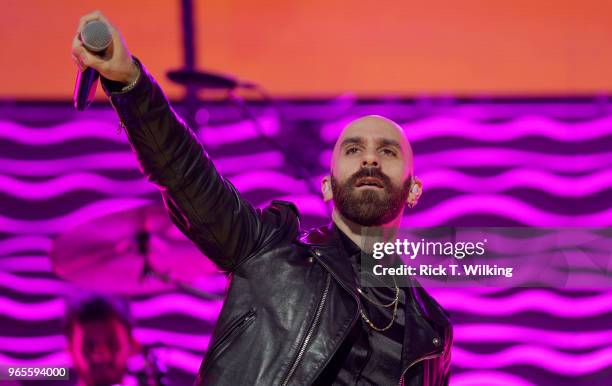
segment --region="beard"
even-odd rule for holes
[[[408,196],[412,177],[408,177],[400,187],[394,185],[389,177],[376,168],[362,168],[343,183],[339,183],[332,174],[331,179],[331,183],[333,195],[334,205],[344,217],[353,222],[362,226],[379,226],[391,222],[403,211],[406,200]],[[357,180],[364,177],[374,177],[379,179],[383,184],[383,189],[368,189],[361,191],[357,190],[356,185]]]

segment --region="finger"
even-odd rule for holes
[[[99,70],[102,65],[105,61],[100,58],[96,55],[89,52],[84,46],[81,45],[74,48],[73,51],[74,54],[83,65],[87,67],[91,67],[97,70]]]
[[[107,24],[108,26],[112,33],[112,31],[114,28],[113,24],[100,12],[98,12],[98,20],[99,20]]]
[[[80,33],[84,25],[91,21],[98,20],[99,20],[101,14],[100,11],[95,11],[87,14],[81,17],[78,24],[77,31],[78,32]]]
[[[93,21],[98,19],[97,15],[93,13],[89,13],[81,17],[79,20],[77,28],[77,33],[80,33],[83,28],[88,22]]]
[[[79,59],[76,55],[72,54],[71,56],[73,61],[80,71],[82,72],[87,68]]]
[[[74,52],[77,47],[79,47],[83,46],[82,40],[81,42],[78,32],[73,38],[72,43],[72,51]]]
[[[71,56],[74,62],[77,66],[81,72],[85,70],[86,67],[82,62],[79,57],[80,49],[81,46],[82,48],[82,43],[79,38],[79,34],[78,33],[73,37],[71,51]]]
[[[126,47],[122,37],[118,30],[113,30],[112,33],[112,42],[111,46],[107,51],[107,53],[112,53],[114,49],[115,50],[120,49],[123,47],[123,49],[127,50],[127,47]]]
[[[79,38],[79,34],[77,33],[74,37],[72,41],[72,44],[71,55],[73,59],[81,71],[83,71],[86,67],[82,61],[80,57],[83,52],[85,49],[80,39]]]

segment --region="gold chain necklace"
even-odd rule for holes
[[[390,321],[387,326],[380,328],[374,325],[370,320],[365,313],[361,307],[360,312],[360,313],[363,320],[373,329],[377,331],[382,332],[388,330],[393,324],[397,313],[398,303],[399,302],[395,302],[392,315],[392,319]]]
[[[399,301],[399,295],[400,291],[398,287],[394,277],[393,278],[396,291],[395,298],[391,303],[386,304],[382,304],[374,301],[368,297],[358,288],[357,290],[366,300],[375,305],[387,308],[393,306],[392,317],[389,323],[384,327],[379,327],[375,326],[365,313],[362,306],[360,309],[360,313],[363,320],[373,329],[377,331],[382,332],[388,330],[393,324],[396,317]],[[392,288],[386,287],[390,289]]]
[[[378,306],[387,308],[393,306],[399,299],[399,289],[396,285],[396,292],[394,300],[387,304],[382,304],[375,301],[369,298],[366,294],[362,292],[360,288],[356,290],[367,300],[371,303]]]

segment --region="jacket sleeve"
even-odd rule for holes
[[[135,86],[127,91],[121,91],[115,82],[103,79],[102,84],[125,129],[132,148],[136,154],[143,173],[160,189],[171,218],[183,233],[188,237],[221,269],[227,273],[235,270],[238,265],[256,251],[264,247],[289,220],[281,218],[289,213],[274,205],[263,211],[254,208],[244,200],[234,186],[219,174],[208,155],[199,142],[196,136],[174,112],[162,90],[140,62],[136,60],[141,72]]]

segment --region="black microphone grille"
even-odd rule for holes
[[[112,40],[112,36],[106,23],[96,20],[89,22],[82,28],[80,35],[82,42],[87,49],[93,52],[100,52],[105,50],[110,44]]]

